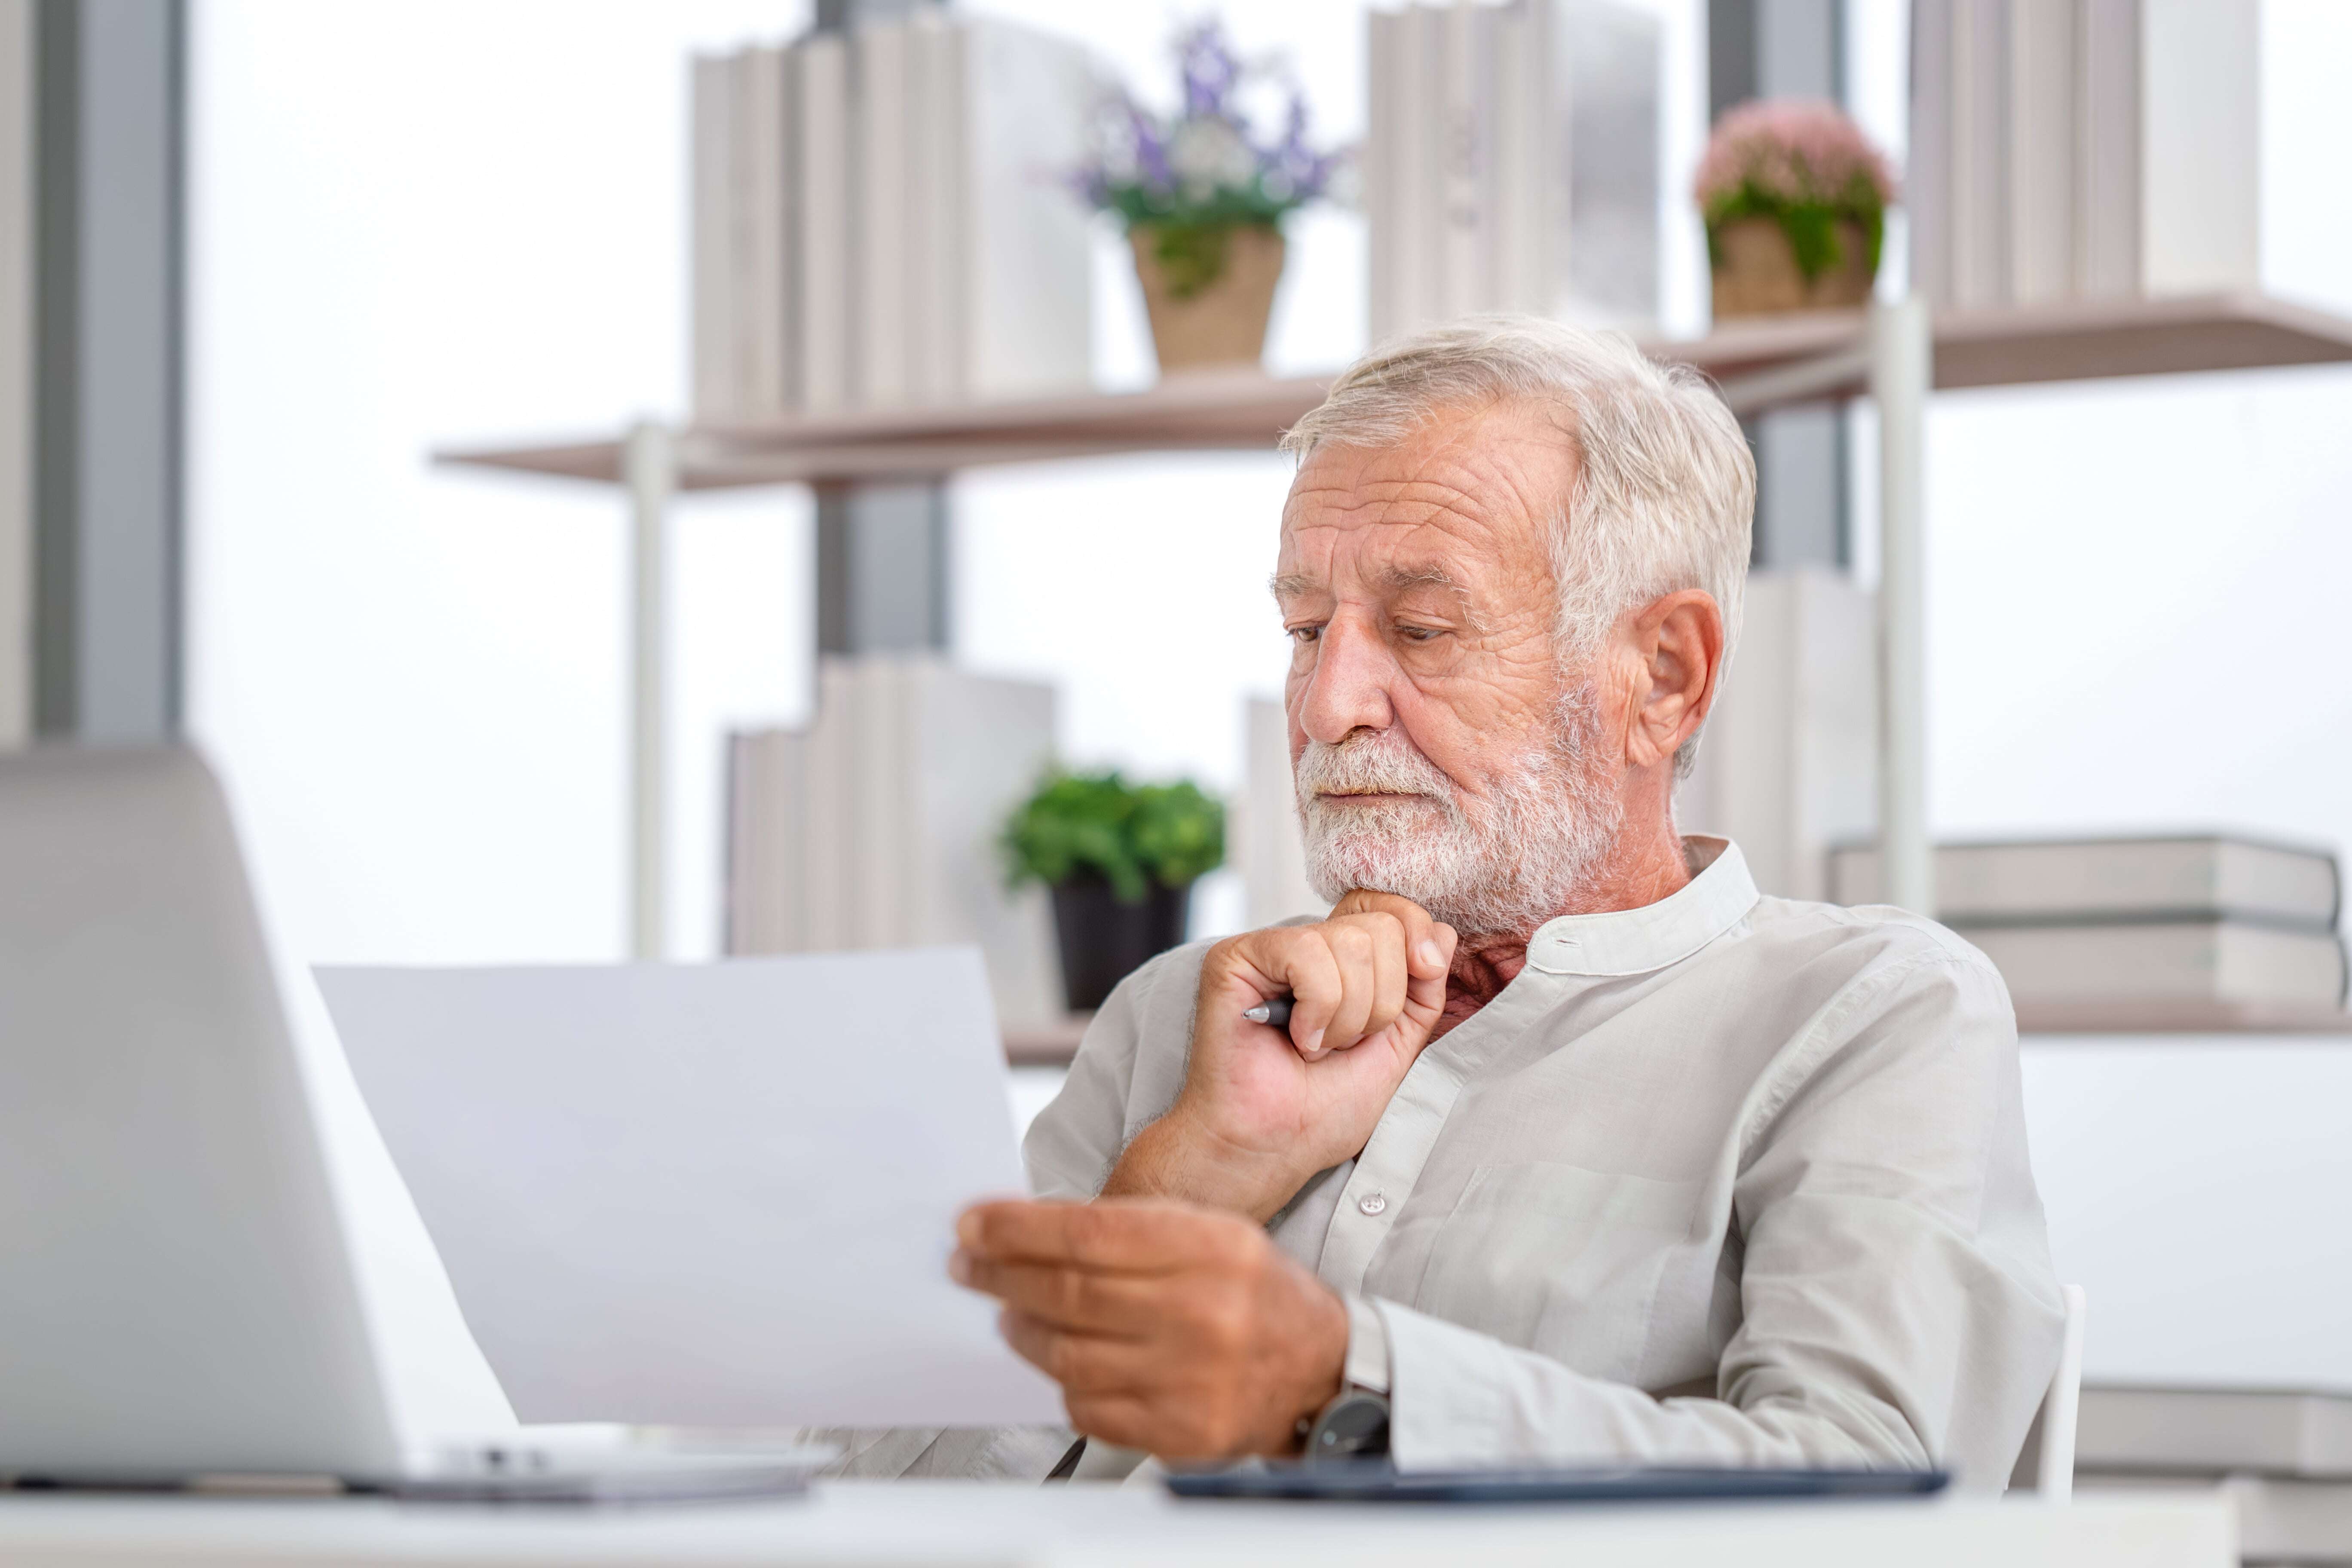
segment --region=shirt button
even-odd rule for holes
[[[1385,1211],[1388,1202],[1381,1193],[1376,1191],[1366,1194],[1359,1200],[1358,1206],[1360,1212],[1369,1216],[1375,1216]]]

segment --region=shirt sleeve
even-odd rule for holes
[[[1183,1050],[1168,1053],[1173,1059],[1154,1064],[1167,1083],[1155,1086],[1157,1104],[1137,1105],[1139,1061],[1148,1030],[1156,1025],[1163,1035],[1179,1021],[1160,1015],[1178,1005],[1184,1039],[1190,1036],[1191,992],[1198,977],[1202,943],[1157,956],[1115,987],[1087,1028],[1059,1094],[1034,1118],[1024,1142],[1024,1156],[1034,1196],[1084,1201],[1097,1196],[1131,1134],[1131,1120],[1151,1121],[1163,1111],[1181,1074]]]
[[[2026,1158],[2013,1016],[1998,976],[1979,954],[1949,943],[1856,981],[1776,1061],[1755,1101],[1733,1194],[1739,1313],[1720,1357],[1715,1398],[1663,1397],[1582,1374],[1541,1354],[1385,1300],[1375,1302],[1389,1347],[1392,1456],[1402,1468],[1426,1468],[1514,1461],[1951,1468],[1964,1483],[1996,1490],[2003,1484],[2055,1365],[2064,1316]]]

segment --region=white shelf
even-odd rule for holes
[[[935,476],[974,466],[1174,450],[1266,450],[1325,395],[1328,377],[1278,378],[1243,369],[1171,375],[1148,391],[698,425],[678,432],[677,484],[685,489]],[[1934,322],[1934,388],[1950,390],[2169,374],[2352,362],[2352,320],[2259,296],[2229,295],[1940,312]],[[1735,323],[1701,339],[1645,343],[1654,358],[1690,364],[1717,379],[1739,412],[1862,392],[1866,376],[1865,313],[1855,310],[1807,313]],[[436,462],[617,484],[623,480],[625,436],[601,436],[564,441],[441,449]]]
[[[2352,1036],[2352,1014],[2339,1008],[2236,1003],[2158,1000],[2072,1004],[2021,1004],[2016,1009],[2020,1035],[2184,1035],[2245,1034]]]

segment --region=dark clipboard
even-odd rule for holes
[[[1169,1489],[1181,1498],[1276,1500],[1365,1503],[1591,1503],[1930,1496],[1945,1489],[1950,1479],[1945,1471],[1643,1467],[1399,1471],[1383,1460],[1345,1464],[1277,1465],[1258,1468],[1169,1474]]]

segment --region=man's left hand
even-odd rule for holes
[[[1001,1328],[1013,1349],[1060,1383],[1071,1425],[1086,1436],[1173,1459],[1213,1459],[1297,1452],[1298,1418],[1318,1411],[1339,1389],[1349,1335],[1347,1310],[1338,1296],[1272,1243],[1262,1227],[1238,1216],[1168,1201],[1107,1199],[1086,1205],[1008,1201],[977,1205],[961,1216],[950,1273],[959,1282],[1004,1301]]]

